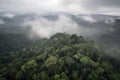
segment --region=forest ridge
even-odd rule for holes
[[[23,41],[25,42],[19,43],[29,45],[29,47],[27,46],[25,46],[22,49],[18,47],[17,46],[19,46],[23,47],[20,44],[15,46],[19,49],[17,49],[13,51],[10,50],[5,52],[3,51],[8,58],[9,55],[9,59],[7,58],[8,61],[4,62],[7,59],[1,58],[2,61],[0,61],[0,80],[120,80],[120,60],[117,58],[108,55],[113,54],[117,54],[117,52],[110,52],[106,47],[99,45],[92,40],[86,39],[84,37],[75,35],[75,34],[70,35],[65,33],[56,33],[56,34],[52,36],[48,39],[46,38],[33,41],[31,45],[29,41],[29,43],[26,43],[27,39],[24,39],[24,37],[21,38],[25,40]]]

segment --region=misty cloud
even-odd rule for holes
[[[115,20],[111,18],[111,19],[105,21],[106,25],[107,24],[113,25],[115,22]]]
[[[97,20],[88,15],[86,16],[81,16],[82,19],[91,23],[97,22]]]
[[[6,13],[2,15],[2,17],[11,18],[13,18],[15,15],[11,13]]]
[[[0,20],[0,25],[2,24],[6,24],[5,23],[1,18]]]
[[[26,20],[25,22],[25,26],[31,26],[33,34],[34,33],[35,33],[41,37],[49,37],[54,34],[58,32],[65,32],[71,34],[75,34],[76,33],[77,34],[79,32],[80,28],[73,20],[65,16],[59,16],[59,19],[55,21],[51,21],[43,17],[34,19],[35,20]]]
[[[36,18],[31,20],[32,19],[26,18],[26,19],[24,23],[25,28],[27,26],[28,28],[28,25],[31,29],[31,32],[29,33],[30,35],[28,36],[37,36],[35,35],[42,37],[49,37],[54,34],[57,33],[61,32],[65,32],[69,34],[73,34],[82,35],[86,37],[98,37],[103,34],[109,34],[109,29],[112,30],[112,28],[111,27],[104,29],[106,28],[99,27],[100,25],[98,27],[94,26],[96,22],[97,26],[98,25],[97,22],[97,20],[95,20],[91,17],[89,16],[85,16],[83,17],[82,15],[82,19],[86,20],[84,22],[86,21],[92,23],[95,23],[93,24],[91,24],[91,25],[87,23],[88,25],[89,26],[85,25],[79,24],[74,20],[71,17],[63,15],[59,15],[58,19],[54,21],[55,20],[51,20],[51,21],[48,19],[44,17],[37,18],[36,16]],[[102,24],[101,26],[103,26]]]

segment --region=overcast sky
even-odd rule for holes
[[[120,0],[0,0],[0,9],[1,13],[3,11],[18,12],[37,12],[35,13],[51,12],[61,11],[65,12],[78,13],[101,13],[105,14],[103,13],[107,14],[120,15]]]

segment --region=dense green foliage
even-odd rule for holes
[[[24,47],[26,47],[30,45],[32,41],[33,40],[29,40],[24,34],[14,34],[10,33],[12,34],[8,33],[3,33],[5,34],[0,34],[0,45],[1,43],[0,48],[0,52],[3,53],[7,53],[11,51],[17,51]]]
[[[24,48],[19,51],[12,51],[12,52],[9,57],[12,59],[7,65],[1,66],[0,73],[0,80],[120,80],[120,67],[119,58],[114,57],[110,56],[111,54],[110,50],[109,52],[105,47],[102,47],[98,45],[93,41],[92,40],[88,40],[82,37],[83,36],[70,35],[63,33],[57,33],[49,38],[49,39],[44,38],[44,39],[37,40],[32,46],[28,48]]]
[[[0,69],[1,67],[2,66],[8,63],[12,60],[11,57],[10,57],[14,50],[15,51],[19,51],[23,48],[26,47],[24,48],[31,46],[33,42],[34,41],[29,39],[23,34],[21,34],[17,33],[19,34],[15,33],[17,34],[7,33],[1,33],[0,36]]]

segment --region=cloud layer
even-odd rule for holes
[[[120,0],[0,0],[0,11],[4,11],[19,12],[37,12],[35,13],[51,12],[61,11],[65,12],[80,13],[98,13],[109,14],[120,15]]]
[[[114,22],[111,21],[113,20],[107,21],[106,21],[102,24],[100,23],[99,25],[99,22],[95,19],[88,15],[84,16],[80,16],[82,17],[79,19],[82,19],[77,21],[85,21],[84,22],[79,24],[79,22],[78,23],[69,16],[61,15],[59,15],[57,20],[50,20],[44,17],[39,17],[39,18],[37,17],[33,19],[27,18],[26,19],[24,23],[25,28],[27,26],[31,27],[31,32],[29,33],[32,38],[33,35],[33,37],[37,35],[37,36],[44,37],[49,37],[54,34],[57,33],[61,32],[65,32],[69,34],[75,34],[82,35],[86,37],[98,37],[103,34],[109,34],[109,31],[110,33],[113,29],[113,28],[109,26],[110,27],[105,27],[107,23],[108,26],[110,24],[111,26]],[[85,23],[86,25],[83,24]],[[96,26],[97,25],[99,26]]]
[[[41,37],[49,37],[54,34],[60,32],[65,32],[71,34],[76,34],[74,33],[78,34],[80,29],[80,27],[71,19],[65,16],[59,16],[59,19],[55,21],[51,21],[47,19],[42,17],[40,18],[36,18],[33,20],[28,20],[28,19],[24,22],[24,26],[30,26],[32,31],[30,32],[33,33],[34,33],[40,36]]]
[[[65,32],[70,34],[74,34],[81,35],[85,37],[87,37],[93,39],[97,41],[103,42],[106,44],[111,44],[112,46],[115,45],[115,46],[117,45],[119,46],[120,44],[118,44],[120,40],[119,35],[120,33],[119,28],[120,23],[120,19],[117,19],[119,18],[115,16],[101,15],[96,15],[98,14],[92,15],[81,15],[83,14],[76,15],[70,14],[72,15],[60,14],[44,14],[40,15],[30,14],[22,14],[16,15],[18,14],[2,13],[4,14],[0,14],[0,33],[18,33],[27,34],[29,38],[36,39],[36,38],[45,37],[49,38],[52,35],[59,32]]]

